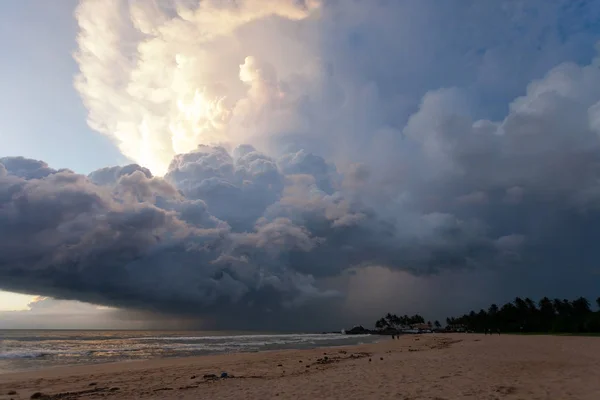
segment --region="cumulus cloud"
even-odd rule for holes
[[[457,298],[456,307],[505,300],[516,295],[592,296],[598,282],[593,272],[600,257],[594,243],[599,234],[600,72],[594,50],[595,34],[587,29],[600,10],[592,1],[573,8],[571,1],[500,1],[492,4],[473,1],[370,2],[310,1],[110,1],[83,0],[75,12],[80,28],[76,58],[82,72],[74,82],[88,110],[92,128],[113,138],[123,153],[137,164],[102,169],[85,176],[69,170],[54,170],[43,162],[16,157],[0,158],[0,288],[152,312],[175,313],[207,325],[235,327],[350,323],[380,307],[413,307],[423,298],[426,310],[453,312],[447,305],[435,306],[436,298]],[[387,283],[404,292],[399,297]]]
[[[213,0],[194,2],[175,0],[169,2],[112,0],[106,3],[90,0],[84,0],[77,8],[76,15],[80,28],[78,38],[79,48],[75,55],[82,72],[74,82],[89,110],[89,123],[93,128],[114,138],[123,154],[163,175],[174,155],[191,151],[199,144],[237,143],[234,131],[225,128],[232,117],[242,124],[246,118],[258,117],[259,111],[284,94],[279,88],[275,71],[265,62],[260,62],[255,55],[243,55],[242,49],[256,47],[257,39],[274,33],[272,29],[245,35],[240,31],[258,21],[273,18],[289,21],[302,21],[320,7],[316,0],[301,1],[285,0],[281,1],[247,0],[240,2],[224,2]],[[246,47],[247,42],[254,40],[254,45]]]
[[[447,267],[461,268],[473,262],[460,254],[467,248],[493,249],[488,239],[479,236],[478,226],[444,214],[415,215],[422,225],[416,232],[408,232],[393,223],[379,219],[376,212],[336,191],[330,194],[320,188],[319,182],[334,182],[339,175],[318,156],[303,154],[300,162],[292,162],[299,154],[284,156],[278,163],[248,146],[239,147],[232,155],[222,148],[201,146],[197,151],[176,157],[165,178],[157,178],[137,165],[94,171],[88,177],[68,171],[54,171],[41,178],[37,172],[44,163],[18,158],[0,158],[7,172],[0,182],[2,227],[0,244],[2,288],[12,290],[26,290],[50,296],[125,307],[203,315],[273,312],[278,313],[339,297],[343,293],[319,283],[319,279],[336,277],[349,267],[377,264],[424,273]],[[293,173],[284,172],[291,164]],[[236,206],[247,211],[236,213]],[[329,170],[331,180],[324,179]]]

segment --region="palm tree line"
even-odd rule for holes
[[[536,302],[529,298],[522,299],[518,297],[513,301],[500,306],[493,304],[486,310],[473,311],[458,317],[450,317],[446,319],[446,330],[465,330],[479,332],[488,331],[546,333],[600,333],[600,311],[593,311],[589,302],[584,296],[571,301],[564,299],[552,299],[545,297]],[[402,329],[425,323],[425,319],[419,314],[399,316],[390,313],[376,321],[375,327],[381,331]],[[431,328],[441,329],[440,321],[435,321],[432,325],[430,321],[426,324]],[[595,300],[598,309],[600,309],[600,297]]]
[[[600,311],[593,311],[589,302],[584,296],[571,301],[564,299],[551,299],[544,297],[536,303],[529,298],[523,299],[518,297],[513,301],[500,306],[493,304],[486,310],[474,311],[459,317],[452,317],[445,319],[450,329],[461,326],[471,331],[482,332],[490,329],[494,331],[499,329],[505,332],[590,333],[600,332]],[[600,296],[595,302],[600,309]]]
[[[383,317],[376,321],[375,326],[377,329],[382,330],[391,329],[408,328],[412,327],[412,326],[425,323],[425,319],[421,315],[417,314],[411,316],[405,315],[398,317],[397,315],[388,313],[385,317]],[[430,320],[427,324],[431,327],[441,328],[441,324],[437,320],[433,325]]]

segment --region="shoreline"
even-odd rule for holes
[[[23,336],[18,333],[6,336],[6,347],[0,342],[0,374],[31,371],[71,366],[84,367],[91,365],[149,360],[184,358],[235,353],[252,353],[270,351],[335,347],[380,341],[381,337],[374,335],[308,334],[272,334],[258,333],[244,334],[220,332],[214,334],[202,332],[180,332],[169,333],[162,331],[155,334],[143,331],[138,337],[135,333],[102,334],[97,336],[93,333],[78,331],[74,334],[63,334],[57,331],[35,336],[35,331],[24,331]]]
[[[361,343],[349,345],[347,344],[318,346],[303,348],[275,349],[258,350],[254,351],[246,350],[242,350],[237,352],[223,353],[214,353],[198,355],[156,357],[152,358],[112,361],[67,364],[63,365],[58,365],[42,366],[38,368],[25,369],[5,372],[0,371],[0,384],[3,376],[12,375],[33,374],[56,369],[65,370],[86,369],[96,366],[108,366],[112,365],[117,366],[120,364],[129,365],[141,363],[149,363],[166,362],[171,361],[177,364],[185,360],[202,359],[206,357],[214,357],[234,355],[262,354],[278,352],[284,353],[289,352],[318,350],[323,349],[329,349],[332,351],[336,349],[349,349],[362,346],[378,344],[381,340],[377,340],[367,343]]]
[[[383,339],[377,343],[296,350],[273,350],[251,353],[241,353],[109,363],[84,366],[47,368],[42,370],[0,374],[0,399],[28,399],[37,391],[49,396],[44,399],[91,399],[101,397],[117,399],[140,399],[257,398],[308,399],[321,398],[344,399],[396,398],[405,399],[455,399],[459,398],[532,399],[554,398],[588,400],[600,398],[600,339],[591,337],[529,336],[508,335],[491,337],[477,334],[426,334],[401,336],[399,340]],[[219,379],[222,372],[229,374],[227,379]]]

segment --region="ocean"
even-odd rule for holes
[[[252,352],[285,349],[299,349],[347,345],[376,342],[378,336],[331,334],[257,334],[218,332],[174,332],[144,331],[86,331],[64,330],[0,330],[0,373],[23,371],[58,366],[89,364],[171,357],[181,357],[238,352]]]

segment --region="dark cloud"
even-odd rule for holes
[[[408,3],[383,1],[363,3],[324,2],[320,16],[294,25],[276,17],[270,26],[306,35],[305,28],[319,28],[319,67],[302,64],[311,74],[293,73],[290,64],[269,56],[270,45],[251,47],[260,57],[246,59],[237,73],[248,88],[248,95],[237,104],[230,128],[233,136],[247,138],[256,146],[200,146],[194,151],[174,156],[164,179],[137,165],[107,168],[83,176],[68,170],[54,170],[42,162],[20,158],[0,158],[0,288],[122,307],[137,315],[176,314],[188,327],[337,328],[344,324],[375,317],[385,309],[401,313],[430,312],[436,316],[523,296],[598,296],[600,250],[594,244],[600,236],[600,71],[592,53],[597,34],[586,29],[600,11],[596,3],[582,2],[579,8],[566,1],[527,3],[506,0],[492,4],[470,1]],[[239,29],[248,37],[269,39],[258,23]],[[110,109],[109,116],[118,115],[115,125],[131,113]],[[153,113],[149,105],[140,114]]]
[[[144,310],[195,316],[216,326],[228,325],[232,317],[242,326],[281,320],[296,327],[303,324],[293,315],[343,308],[346,292],[336,284],[351,269],[378,266],[422,276],[456,271],[467,275],[486,270],[496,275],[497,288],[519,287],[537,293],[543,290],[591,294],[597,282],[595,240],[600,236],[598,207],[600,151],[595,124],[600,96],[588,87],[600,83],[599,69],[566,64],[553,69],[544,79],[531,84],[526,95],[513,101],[510,113],[500,122],[472,120],[460,89],[429,92],[404,129],[408,144],[418,151],[406,163],[419,179],[397,179],[393,190],[364,164],[350,166],[346,175],[318,156],[301,150],[275,160],[245,145],[229,153],[225,148],[202,146],[195,152],[176,156],[165,178],[157,178],[139,166],[106,169],[84,176],[65,170],[56,171],[41,162],[19,158],[3,158],[0,179],[0,269],[2,288]]]
[[[171,183],[189,199],[200,199],[208,204],[212,214],[227,221],[234,230],[251,230],[255,222],[269,205],[276,201],[283,187],[283,177],[274,160],[258,152],[252,146],[246,145],[235,149],[232,156],[228,151],[221,147],[200,146],[196,152],[176,156],[171,164],[165,180]]]
[[[122,166],[108,167],[97,170],[88,175],[88,178],[94,183],[98,185],[110,185],[114,184],[123,176],[132,175],[135,171],[139,171],[147,178],[152,178],[153,176],[151,172],[146,168],[140,166],[136,164],[130,164],[132,165]]]
[[[33,292],[64,299],[76,299],[93,303],[209,317],[236,315],[249,323],[263,312],[280,318],[286,313],[303,312],[343,295],[318,280],[335,278],[352,266],[382,265],[423,274],[446,268],[461,268],[473,263],[463,255],[493,257],[494,249],[475,224],[463,224],[451,215],[439,214],[416,216],[422,224],[419,233],[404,231],[394,222],[381,220],[375,211],[345,197],[342,191],[322,190],[322,182],[335,182],[340,175],[320,157],[304,154],[299,162],[289,162],[299,154],[281,158],[279,165],[297,165],[291,174],[287,174],[272,160],[248,147],[234,152],[236,159],[223,149],[203,146],[196,152],[177,157],[165,179],[155,178],[136,166],[96,171],[87,177],[68,171],[53,171],[42,177],[13,175],[10,168],[0,182],[1,216],[0,272],[3,289]],[[254,221],[249,229],[229,223],[229,213],[232,221],[239,222],[241,215]],[[3,165],[14,166],[14,159],[3,159]],[[44,163],[27,160],[26,165],[40,165]]]
[[[3,158],[0,158],[0,161],[3,165],[3,169],[13,175],[24,178],[42,178],[47,176],[56,172],[56,171],[48,167],[46,163],[41,161],[33,160],[22,157],[7,157]]]

